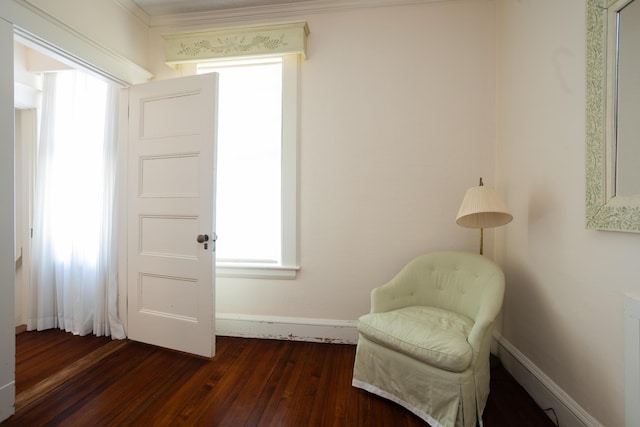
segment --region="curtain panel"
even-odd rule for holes
[[[124,329],[117,316],[117,223],[115,202],[117,147],[116,141],[117,129],[117,89],[98,79],[78,71],[64,71],[57,73],[49,73],[44,76],[41,128],[36,165],[36,173],[32,249],[33,253],[30,294],[30,311],[27,326],[28,330],[43,330],[57,327],[77,335],[93,334],[124,338]]]

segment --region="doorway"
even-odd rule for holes
[[[215,234],[215,141],[217,121],[217,74],[208,74],[134,85],[121,92],[121,99],[127,99],[121,106],[120,131],[112,131],[111,136],[120,133],[121,155],[110,176],[120,175],[120,215],[111,228],[111,237],[119,228],[120,264],[126,266],[117,277],[109,272],[95,299],[105,298],[105,302],[96,305],[96,319],[100,307],[109,304],[107,317],[101,313],[108,326],[93,326],[93,333],[124,337],[124,331],[115,335],[112,324],[117,323],[114,302],[118,298],[121,318],[127,308],[128,336],[133,339],[208,357],[213,356],[215,341],[213,316],[214,247],[205,237]],[[49,214],[35,202],[32,216],[35,226],[28,224],[31,238],[23,244],[33,243],[31,264],[35,266],[30,282],[39,298],[46,292],[58,301],[58,310],[45,305],[46,317],[35,322],[30,315],[28,329],[59,327],[69,330],[66,316],[61,317],[59,311],[76,302],[57,292],[49,286],[35,288],[38,284],[59,283],[74,273],[58,276],[58,269],[69,269],[67,256],[78,256],[80,263],[85,262],[87,228],[81,228],[77,250],[64,250],[64,259],[58,257],[58,244],[77,232],[77,225],[91,215],[85,213],[68,225],[68,217],[95,204],[87,201],[103,184],[83,188],[88,176],[95,172],[85,164],[92,156],[80,155],[82,171],[69,177],[68,171],[78,169],[74,166],[63,168],[64,185],[55,197],[49,197],[51,163],[75,158],[88,147],[87,141],[98,141],[102,136],[91,135],[77,141],[71,149],[66,145],[75,141],[75,133],[85,121],[81,119],[70,120],[63,135],[58,135],[58,122],[65,112],[79,110],[57,102],[54,107],[44,98],[42,136],[39,151],[44,153],[45,163],[37,163],[36,200],[50,199],[51,205],[67,200],[63,206]],[[54,146],[62,141],[63,155],[48,149],[50,142],[46,111],[55,112]],[[44,66],[37,69],[24,67],[27,73],[50,73],[57,65],[26,48],[26,56],[35,55]],[[66,228],[60,235],[48,234],[56,228],[51,220],[58,212]],[[81,93],[78,86],[56,85],[58,93]],[[68,81],[68,66],[54,79],[57,83]],[[115,253],[112,248],[113,259],[99,258],[103,266],[116,266]],[[91,332],[91,325],[86,325],[72,331],[83,335]],[[69,199],[67,189],[76,187],[75,182],[81,182],[81,188]],[[45,90],[52,83],[51,74],[45,74],[44,83]],[[37,306],[27,307],[27,312],[42,312],[39,301]],[[123,283],[126,289],[120,288],[116,298],[113,288],[118,282]],[[28,285],[16,294],[22,296],[29,293]],[[74,313],[85,310],[74,305]],[[51,244],[52,248],[47,252],[41,249]],[[79,205],[70,209],[79,198]],[[94,109],[85,107],[82,112]]]

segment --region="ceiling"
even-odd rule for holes
[[[213,11],[251,7],[275,5],[291,3],[298,3],[309,0],[131,0],[142,9],[150,16],[157,16],[199,12]]]

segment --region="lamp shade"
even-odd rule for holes
[[[456,221],[459,226],[470,228],[488,228],[500,226],[508,223],[514,218],[500,197],[495,190],[490,187],[480,185],[467,190],[459,210]]]

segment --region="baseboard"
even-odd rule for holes
[[[495,332],[494,336],[497,346],[498,355],[505,368],[547,414],[554,423],[563,427],[603,427],[603,425],[588,413],[529,359],[499,333]]]
[[[624,329],[625,333],[624,347],[625,353],[625,426],[631,427],[640,425],[640,383],[640,300],[635,296],[629,295],[625,295],[624,299],[625,325]]]
[[[27,325],[25,324],[20,324],[22,325],[17,325],[15,328],[15,334],[17,335],[19,334],[27,331]]]
[[[227,313],[216,313],[216,335],[255,338],[334,343],[345,344],[356,344],[358,335],[357,330],[357,321],[282,317],[270,316],[261,316]]]
[[[0,422],[8,418],[15,413],[15,383],[13,381],[9,383],[0,387]]]

